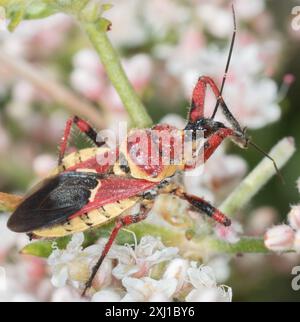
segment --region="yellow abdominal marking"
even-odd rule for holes
[[[77,232],[81,232],[94,227],[106,224],[114,218],[120,216],[124,211],[128,210],[137,203],[140,197],[133,197],[126,199],[117,201],[103,206],[98,209],[94,209],[86,213],[72,219],[70,219],[64,223],[45,228],[39,229],[32,233],[38,237],[47,238],[54,238],[66,236]],[[102,148],[87,148],[71,153],[64,158],[61,166],[56,168],[50,173],[49,177],[56,175],[63,171],[63,170],[94,157],[98,154],[101,154],[109,150],[109,148]],[[99,180],[98,186],[92,190],[89,200],[90,202],[94,200],[96,194],[101,185],[101,180]],[[97,172],[93,169],[78,169],[78,171],[91,172]]]
[[[139,197],[132,197],[127,199],[121,200],[117,202],[105,205],[97,209],[92,210],[87,213],[69,220],[65,223],[50,227],[33,231],[33,234],[39,237],[48,238],[54,238],[66,236],[77,232],[81,232],[93,227],[100,226],[109,222],[116,217],[117,217],[127,210],[134,206],[139,199]]]
[[[79,150],[68,155],[63,159],[61,166],[55,168],[50,174],[50,176],[56,175],[68,168],[76,165],[77,164],[85,161],[100,154],[104,153],[110,150],[109,148],[98,148],[92,147],[94,148],[87,148]],[[93,169],[78,169],[78,171],[91,172],[97,172]]]
[[[162,171],[156,176],[150,176],[145,173],[138,165],[133,162],[130,156],[127,151],[127,147],[126,142],[125,142],[121,144],[120,148],[120,152],[127,157],[126,158],[127,162],[130,169],[130,175],[135,178],[147,180],[153,182],[160,182],[165,179],[172,176],[176,173],[176,171],[182,170],[185,166],[183,164],[177,165],[165,165]],[[122,171],[119,167],[118,162],[117,162],[114,167],[114,173],[116,174],[120,174],[121,176]]]

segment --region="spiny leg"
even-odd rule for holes
[[[191,107],[189,114],[189,122],[187,125],[186,129],[189,129],[190,125],[195,123],[204,117],[205,98],[207,85],[210,86],[217,100],[217,103],[220,104],[225,117],[232,126],[238,131],[243,132],[238,122],[229,110],[216,84],[210,77],[206,76],[201,76],[198,81],[193,91]]]
[[[175,195],[182,199],[186,200],[197,210],[204,213],[208,216],[215,220],[217,222],[227,227],[231,225],[231,220],[227,217],[221,212],[204,199],[197,196],[188,194],[183,191],[182,188],[178,187],[171,192],[175,194]]]
[[[99,259],[95,265],[92,270],[92,272],[85,286],[82,296],[84,296],[87,290],[91,287],[93,280],[103,261],[107,255],[109,251],[121,228],[128,226],[132,224],[137,223],[145,219],[146,219],[147,216],[153,205],[153,201],[147,201],[145,204],[141,204],[141,209],[139,214],[137,215],[128,215],[117,220],[114,228],[105,246]]]
[[[75,124],[81,132],[85,133],[93,142],[95,145],[99,147],[105,144],[105,141],[97,141],[97,133],[88,123],[77,116],[75,116],[67,120],[63,136],[60,144],[60,148],[58,161],[58,165],[61,165],[68,143],[71,131],[72,125]]]

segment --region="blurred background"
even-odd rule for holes
[[[58,145],[67,118],[77,112],[74,107],[75,100],[81,116],[90,121],[96,128],[115,127],[117,120],[126,120],[126,113],[116,93],[112,87],[98,58],[86,37],[70,17],[59,14],[40,20],[22,22],[13,34],[5,30],[5,20],[1,22],[0,48],[0,191],[22,194],[35,182],[43,178],[56,163]],[[199,75],[207,75],[221,83],[233,30],[231,1],[179,0],[120,0],[111,2],[115,6],[104,15],[113,23],[109,35],[122,60],[123,65],[132,84],[155,122],[164,121],[183,127],[193,88]],[[254,141],[267,151],[284,136],[294,136],[297,147],[300,140],[299,86],[300,70],[300,17],[300,6],[299,1],[234,0],[238,29],[228,77],[224,91],[224,98],[232,112],[243,126],[247,126]],[[282,256],[270,256],[246,255],[235,259],[229,264],[231,273],[227,284],[233,287],[234,300],[243,301],[300,300],[300,293],[291,289],[291,268],[300,263],[299,255],[290,254]],[[285,185],[276,177],[256,196],[241,215],[244,231],[251,235],[262,235],[268,227],[284,221],[291,205],[299,202],[299,192],[296,187],[296,181],[300,175],[300,153],[297,153],[283,170]],[[0,214],[0,266],[5,264],[14,280],[22,281],[13,283],[11,299],[40,300],[58,299],[62,295],[55,294],[45,276],[47,268],[42,260],[29,258],[17,259],[17,251],[27,239],[8,232],[5,226],[6,214]],[[207,167],[207,174],[196,183],[196,191],[217,205],[263,157],[254,150],[241,151],[230,143],[219,151]],[[207,115],[211,115],[214,105],[213,96],[208,93],[206,102]],[[87,143],[75,132],[72,138],[77,147],[83,147]],[[68,94],[62,99],[58,97],[60,89]],[[217,118],[222,120],[222,116],[218,113]]]

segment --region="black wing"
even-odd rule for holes
[[[92,189],[96,188],[99,182],[99,176],[93,173],[75,172],[66,172],[46,180],[39,189],[36,190],[27,197],[17,208],[10,218],[7,225],[10,230],[17,232],[30,232],[34,230],[54,225],[60,223],[65,222],[69,216],[75,213],[88,203]]]

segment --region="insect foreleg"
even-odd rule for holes
[[[217,86],[213,80],[209,77],[205,76],[201,76],[198,81],[193,91],[191,107],[189,114],[189,124],[197,122],[200,119],[204,117],[205,98],[207,86],[210,86],[217,100],[217,104],[220,105],[225,117],[235,130],[242,132],[241,128],[238,122],[229,110]]]
[[[219,146],[223,141],[226,138],[232,136],[230,137],[236,136],[235,131],[231,129],[226,127],[221,127],[223,128],[220,128],[214,133],[210,136],[208,138],[202,147],[193,161],[192,164],[186,164],[185,166],[185,170],[191,170],[202,164],[206,162]]]

